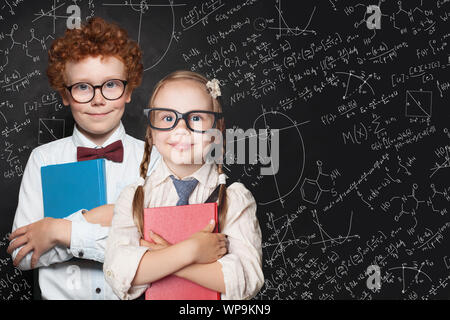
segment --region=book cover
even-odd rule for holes
[[[104,158],[92,160],[45,166],[41,167],[41,176],[43,199],[45,217],[64,218],[73,213],[81,209],[91,209],[107,203],[106,194],[106,185],[105,162]]]
[[[175,244],[188,238],[193,234],[201,230],[213,219],[216,221],[215,233],[218,229],[218,221],[217,202],[196,204],[178,206],[147,208],[144,209],[144,239],[148,241],[152,241],[149,237],[149,231],[151,230],[162,237],[171,244]],[[149,289],[146,290],[145,297],[146,300],[220,300],[220,293],[209,289],[187,280],[174,275],[170,275],[152,283]]]

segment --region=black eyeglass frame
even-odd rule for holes
[[[188,116],[193,113],[205,113],[214,115],[214,122],[211,129],[216,127],[217,120],[223,118],[223,113],[216,112],[212,111],[200,110],[192,110],[185,113],[181,113],[175,110],[167,108],[144,108],[143,112],[145,116],[149,121],[150,127],[156,130],[167,131],[174,129],[177,125],[180,119],[182,119],[185,121],[186,125],[191,131],[199,133],[204,133],[208,130],[197,130],[190,127],[188,119]],[[150,112],[151,110],[162,111],[167,111],[172,112],[177,115],[174,124],[169,128],[158,128],[153,126],[149,118]]]
[[[93,85],[87,82],[78,82],[70,86],[65,86],[65,87],[69,92],[73,100],[78,103],[88,103],[92,101],[94,99],[95,95],[96,89],[99,88],[102,95],[106,100],[113,101],[120,99],[123,95],[126,89],[126,87],[128,83],[128,81],[120,79],[107,79],[103,84],[99,85]],[[77,100],[73,97],[72,90],[73,87],[80,84],[85,84],[89,85],[94,88],[93,93],[91,99],[85,102],[81,102]],[[122,93],[118,98],[110,99],[106,97],[103,93],[103,87],[107,82],[115,80],[120,81],[124,85]]]

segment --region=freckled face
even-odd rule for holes
[[[124,112],[125,104],[131,102],[131,93],[127,88],[121,98],[114,100],[108,100],[104,98],[99,89],[96,89],[94,98],[89,103],[77,103],[71,96],[66,88],[62,96],[64,105],[70,105],[71,111],[78,128],[85,136],[98,145],[103,144],[120,124],[120,121]],[[95,85],[101,85],[106,81],[112,79],[117,79],[126,80],[126,69],[124,63],[116,57],[88,57],[80,61],[76,62],[71,61],[66,63],[64,74],[66,81],[65,85],[70,86],[76,83],[85,82]]]

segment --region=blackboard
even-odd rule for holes
[[[128,134],[143,139],[146,123],[141,113],[156,82],[175,69],[189,69],[220,80],[227,128],[265,130],[279,133],[279,168],[275,175],[262,175],[260,170],[268,165],[260,158],[257,163],[224,164],[230,180],[243,182],[255,196],[263,238],[263,269],[266,283],[254,299],[444,299],[450,297],[450,215],[449,211],[450,193],[449,66],[449,1],[346,1],[342,0],[312,1],[252,0],[242,1],[144,1],[130,0],[78,1],[34,1],[8,0],[0,3],[0,171],[1,175],[0,272],[0,299],[31,299],[32,275],[15,269],[5,251],[14,216],[22,174],[31,150],[37,146],[72,134],[73,126],[70,110],[62,105],[61,98],[50,88],[46,77],[47,51],[53,39],[62,35],[72,14],[67,7],[78,5],[82,22],[95,15],[122,25],[144,50],[144,75],[142,85],[134,93],[123,120]],[[272,135],[265,140],[268,144],[275,141]]]

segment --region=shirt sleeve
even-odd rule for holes
[[[70,247],[69,249],[72,255],[79,258],[97,261],[103,263],[106,245],[106,241],[110,227],[104,227],[99,224],[93,224],[86,221],[83,214],[85,210],[81,210],[65,218],[66,219],[72,222],[71,238]]]
[[[123,300],[135,299],[142,295],[149,285],[132,286],[131,283],[135,276],[137,269],[142,258],[148,248],[140,246],[140,240],[141,236],[133,220],[132,213],[132,203],[136,188],[136,185],[132,185],[125,188],[121,193],[115,204],[114,213],[110,230],[107,241],[104,264],[103,269],[106,280],[118,297]]]
[[[38,151],[35,148],[31,153],[24,172],[19,192],[18,204],[15,215],[12,230],[13,231],[19,228],[35,222],[43,218],[44,216],[41,180],[41,173],[40,168],[44,162]],[[73,257],[69,250],[63,246],[56,246],[40,256],[36,267],[47,266],[51,264],[66,261]],[[23,270],[31,270],[31,259],[33,252],[30,252],[23,258],[17,268]],[[22,246],[13,251],[12,255],[13,261],[23,246]]]
[[[262,257],[261,232],[256,213],[257,206],[254,198],[248,189],[241,183],[234,183],[227,188],[227,197],[228,209],[223,228],[221,232],[227,235],[229,243],[228,253],[217,261],[222,265],[226,294],[222,294],[222,300],[241,300],[253,298],[259,291],[264,283],[264,276],[262,270]]]

